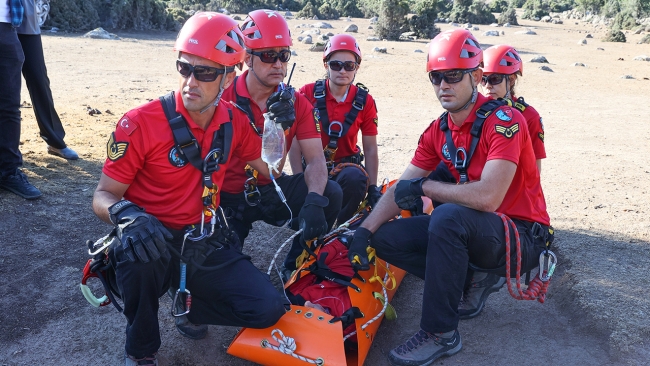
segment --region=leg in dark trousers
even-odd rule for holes
[[[18,35],[25,57],[25,61],[22,68],[22,73],[26,83],[30,96],[36,120],[40,130],[40,136],[51,146],[58,149],[63,149],[67,146],[64,141],[65,132],[59,117],[55,109],[49,80],[45,64],[41,38],[41,34],[33,35],[20,34]]]
[[[8,23],[0,23],[0,130],[0,178],[15,174],[16,170],[22,166],[22,156],[19,150],[21,128],[20,107],[21,78],[20,73],[24,60],[24,55],[15,29]]]
[[[362,168],[358,166],[348,166],[344,168],[332,179],[340,185],[343,194],[341,210],[336,221],[340,224],[344,223],[352,217],[365,197],[367,190],[368,182],[368,178],[364,171],[361,170]]]

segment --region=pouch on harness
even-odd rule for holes
[[[230,152],[233,132],[232,127],[232,111],[228,108],[229,120],[221,125],[214,133],[209,153],[202,159],[199,144],[192,134],[183,116],[176,111],[174,92],[160,97],[161,104],[170,126],[178,152],[197,169],[202,172],[202,181],[203,187],[202,200],[203,206],[201,223],[188,226],[187,231],[197,235],[187,237],[196,243],[193,253],[192,258],[184,257],[168,242],[168,247],[173,255],[180,257],[181,261],[193,265],[191,271],[201,267],[202,263],[213,249],[203,239],[209,238],[216,232],[215,227],[219,226],[218,234],[226,240],[232,241],[235,236],[227,227],[227,223],[222,211],[216,205],[217,192],[219,188],[212,182],[212,174],[220,169],[220,165],[226,163]],[[122,312],[121,308],[114,299],[119,296],[115,280],[114,268],[111,264],[112,251],[115,245],[120,245],[114,229],[110,234],[95,242],[88,241],[89,253],[93,258],[88,260],[85,266],[81,283],[81,291],[89,302],[94,306],[104,306],[112,302],[118,311]],[[94,277],[99,277],[107,294],[100,298],[95,297],[86,284],[88,279]],[[210,229],[204,227],[204,219],[207,215],[210,219]],[[221,216],[217,216],[217,211],[221,211]],[[196,250],[200,248],[201,254]]]
[[[405,275],[404,271],[375,256],[373,248],[368,251],[371,261],[370,270],[355,273],[347,257],[347,242],[352,239],[347,226],[341,226],[327,236],[309,259],[299,267],[285,286],[285,291],[292,303],[291,309],[274,326],[264,329],[243,328],[228,348],[229,354],[265,365],[299,366],[309,364],[338,366],[351,365],[363,365],[383,317],[394,318],[394,311],[389,303]],[[368,211],[364,211],[348,222],[351,227],[357,226]],[[431,201],[425,198],[427,213],[432,211]],[[410,212],[403,212],[402,217],[410,216]]]

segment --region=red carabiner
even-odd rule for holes
[[[110,298],[106,294],[100,298],[95,297],[95,296],[86,284],[88,279],[94,277],[98,278],[98,275],[90,270],[90,265],[93,259],[89,259],[86,264],[83,271],[83,275],[80,286],[82,293],[88,302],[92,305],[96,307],[105,306],[111,303]]]

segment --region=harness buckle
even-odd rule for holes
[[[352,104],[353,108],[358,109],[356,110],[362,111],[364,109],[364,105],[358,102],[356,98],[355,99]]]
[[[257,179],[253,177],[249,177],[246,181],[244,185],[245,190],[244,195],[246,203],[250,206],[257,206],[261,199],[261,193],[257,186]]]
[[[208,153],[205,157],[203,163],[203,173],[213,173],[219,171],[219,162],[223,156],[223,151],[219,148],[215,148]]]
[[[332,121],[329,126],[328,129],[328,136],[332,137],[341,138],[341,137],[343,133],[343,126],[341,122],[336,121]],[[332,128],[333,125],[335,125],[339,127],[339,130],[337,131],[333,131]]]
[[[456,154],[456,158],[454,164],[455,169],[458,170],[463,170],[467,168],[467,158],[468,156],[466,151],[464,147],[461,147],[457,149]]]

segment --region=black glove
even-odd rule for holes
[[[153,216],[146,213],[143,208],[127,200],[122,200],[113,205],[108,208],[111,222],[116,226],[117,232],[117,236],[122,244],[122,248],[129,261],[134,262],[138,260],[143,263],[158,260],[161,256],[167,252],[166,241],[173,238],[172,234]]]
[[[291,128],[296,118],[294,105],[295,99],[295,88],[289,86],[282,90],[274,92],[268,99],[266,104],[270,119],[275,121],[276,123],[280,123],[285,131]]]
[[[302,239],[306,241],[323,236],[328,232],[328,227],[323,208],[329,204],[329,199],[314,192],[311,192],[306,196],[304,204],[301,209],[299,215],[299,227],[303,230],[302,235]]]
[[[357,271],[361,270],[361,271],[369,269],[369,261],[367,251],[367,247],[369,246],[370,236],[373,234],[367,229],[362,227],[358,227],[355,232],[352,243],[350,244],[348,254],[348,258],[354,269]]]
[[[397,184],[394,193],[394,199],[399,208],[405,210],[416,211],[418,207],[422,207],[422,197],[424,193],[422,188],[423,182],[427,180],[426,176],[421,178],[406,180],[400,180]]]
[[[368,187],[367,198],[366,196],[368,206],[373,209],[382,196],[380,189],[380,188],[375,185],[371,185]]]

